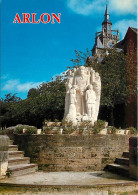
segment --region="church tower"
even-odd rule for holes
[[[104,20],[102,24],[102,31],[98,32],[96,32],[95,38],[95,42],[94,46],[92,50],[92,56],[97,55],[99,58],[102,57],[103,50],[107,48],[108,50],[108,48],[112,48],[119,40],[119,30],[112,30],[112,22],[110,20],[110,15],[108,11],[108,5],[106,4],[105,14],[104,16]]]

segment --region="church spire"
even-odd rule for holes
[[[108,5],[107,1],[109,0],[106,0],[106,5],[105,9],[104,20],[102,24],[102,31],[96,33],[95,42],[95,44],[92,50],[92,54],[94,57],[95,53],[100,59],[102,55],[103,57],[103,49],[112,48],[114,44],[115,45],[119,40],[119,31],[117,30],[112,30],[112,22],[110,21],[110,17],[109,17],[110,15],[108,9]]]
[[[109,19],[110,13],[109,15],[108,7],[107,0],[106,1],[106,7],[105,12],[104,19],[103,23],[111,23]]]
[[[105,21],[108,21],[109,19],[109,18],[108,5],[106,4],[105,16],[104,14],[105,18]]]

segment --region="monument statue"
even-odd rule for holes
[[[101,80],[99,74],[94,71],[93,69],[94,68],[81,66],[70,71],[69,69],[67,81],[65,85],[66,87],[65,107],[64,120],[70,122],[68,121],[72,121],[74,125],[77,125],[79,121],[80,122],[87,121],[91,121],[93,126],[95,121],[97,121],[98,114],[99,110],[100,101],[101,89]]]

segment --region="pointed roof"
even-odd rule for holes
[[[138,33],[138,29],[137,28],[130,27],[137,35]]]
[[[105,13],[104,17],[105,16],[109,15],[108,9],[108,5],[106,3],[106,8]]]
[[[108,9],[108,5],[106,3],[105,15],[104,16],[104,20],[102,24],[108,23],[112,24],[110,20],[109,19],[110,13],[109,15]]]

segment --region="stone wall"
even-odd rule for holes
[[[29,156],[32,162],[38,163],[40,167],[44,170],[49,171],[94,171],[103,170],[106,165],[113,162],[116,157],[121,157],[124,151],[128,151],[129,143],[129,136],[127,135],[81,135],[77,136],[71,135],[15,135],[15,144],[19,144],[19,149],[25,151],[25,156]]]
[[[0,178],[6,175],[6,173],[8,166],[8,154],[9,140],[8,136],[6,136],[0,135]]]

